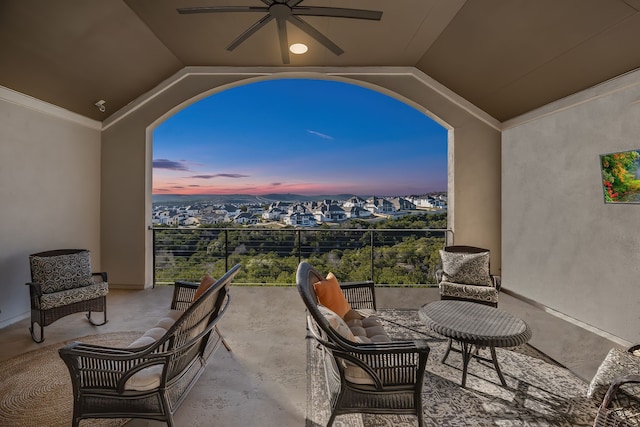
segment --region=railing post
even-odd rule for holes
[[[371,280],[374,281],[374,236],[375,230],[371,229],[370,241],[371,249],[371,256],[370,254],[371,260]]]
[[[298,242],[297,247],[298,245],[298,263],[302,262],[301,261],[301,231],[302,230],[298,229],[296,231]]]
[[[228,240],[228,229],[225,229],[225,243],[224,247],[225,259],[225,271],[228,271],[229,269],[229,263]]]
[[[152,288],[155,288],[156,280],[156,249],[157,251],[156,244],[156,231],[154,228],[150,227],[152,232],[152,252],[153,266],[152,271],[153,269],[152,279],[153,283],[152,284]]]

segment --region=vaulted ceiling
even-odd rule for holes
[[[282,63],[276,20],[269,22],[232,51],[226,49],[230,43],[265,15],[265,11],[181,14],[175,9],[208,6],[252,6],[263,8],[275,0],[0,0],[0,85],[97,120],[104,119],[186,66],[277,67],[297,67],[408,66],[417,68],[500,121],[504,121],[561,98],[640,67],[640,0],[305,0],[298,5],[375,10],[383,12],[380,21],[326,17],[302,16],[304,20],[341,48],[345,52],[338,56],[294,25],[286,25],[289,42],[306,42],[310,51],[303,55],[291,55],[290,64]],[[93,105],[100,99],[107,100],[108,110],[103,114]]]

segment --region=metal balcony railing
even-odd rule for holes
[[[245,228],[153,228],[154,284],[173,283],[176,279],[198,281],[206,271],[218,278],[232,265],[240,263],[244,266],[233,283],[240,284],[293,285],[298,262],[305,259],[321,271],[332,272],[343,281],[373,280],[377,284],[402,285],[435,284],[435,272],[440,264],[439,250],[443,248],[452,231],[448,229],[350,229],[328,228],[267,228],[249,227]]]

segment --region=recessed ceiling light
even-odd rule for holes
[[[295,43],[291,45],[289,49],[292,53],[297,54],[302,54],[307,53],[308,49],[307,45],[300,43]]]

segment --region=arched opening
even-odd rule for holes
[[[380,92],[349,83],[332,80],[290,79],[265,80],[223,90],[196,101],[166,118],[153,129],[153,195],[234,194],[299,193],[305,195],[352,193],[357,195],[402,196],[433,192],[447,192],[447,129],[415,107]],[[296,168],[306,163],[318,167]]]
[[[168,117],[189,105],[214,93],[245,84],[266,80],[285,78],[307,78],[343,81],[379,91],[414,106],[447,128],[449,132],[448,155],[448,225],[455,233],[455,244],[471,244],[492,249],[491,271],[500,272],[500,201],[501,136],[499,122],[415,69],[374,67],[352,69],[328,68],[272,69],[268,68],[252,69],[241,68],[189,67],[176,74],[125,108],[104,124],[101,136],[101,253],[102,267],[110,271],[110,282],[121,287],[137,289],[151,286],[153,278],[153,262],[151,220],[152,199],[152,134],[154,129]]]
[[[240,216],[256,206],[270,211],[261,216],[254,213],[250,221],[274,225],[336,226],[351,219],[366,221],[439,213],[446,218],[446,199],[448,183],[448,146],[449,130],[410,103],[369,88],[334,79],[281,78],[263,80],[224,89],[203,97],[166,117],[153,130],[153,224],[157,226],[210,226],[222,223],[242,224]],[[283,212],[279,217],[271,216],[270,204],[300,204],[310,220],[291,222],[292,212]],[[321,212],[328,199],[335,203],[337,214]],[[370,200],[380,204],[389,202],[388,207],[375,207]],[[348,202],[351,197],[361,199],[361,204]],[[425,227],[425,221],[416,221],[416,226]]]

